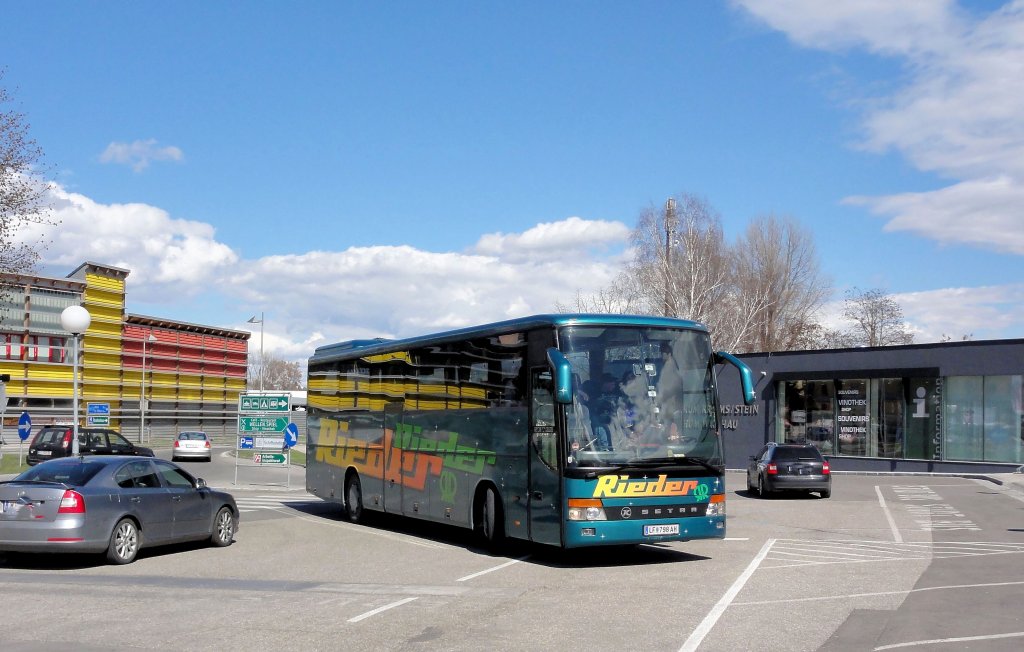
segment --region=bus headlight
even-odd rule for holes
[[[568,499],[568,520],[573,521],[600,521],[607,520],[603,505],[601,501],[597,499]]]

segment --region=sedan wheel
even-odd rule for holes
[[[128,564],[135,560],[138,553],[140,542],[139,533],[134,521],[126,518],[118,522],[111,535],[107,552],[107,560],[115,564]]]
[[[234,518],[231,509],[225,506],[220,509],[215,518],[213,532],[211,536],[211,544],[217,547],[224,547],[228,546],[232,543],[234,531]]]
[[[759,475],[757,483],[757,492],[759,497],[763,498],[767,496],[767,491],[765,490],[763,476]]]

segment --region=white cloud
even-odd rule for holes
[[[129,143],[111,142],[99,157],[100,162],[128,165],[136,172],[142,172],[152,161],[169,161],[180,162],[185,158],[182,150],[174,146],[158,146],[156,139],[138,140]]]
[[[271,304],[318,325],[328,337],[401,337],[553,310],[555,302],[569,300],[578,288],[586,292],[608,284],[619,269],[614,262],[582,255],[568,259],[556,255],[536,260],[446,252],[427,252],[407,246],[356,247],[340,252],[317,251],[299,255],[273,256],[245,263],[224,282],[252,304]],[[254,282],[259,279],[275,278],[274,284]]]
[[[46,267],[66,267],[69,271],[85,261],[96,261],[130,269],[129,285],[144,288],[146,294],[162,293],[170,288],[184,296],[195,295],[209,289],[207,284],[219,274],[219,270],[237,262],[238,256],[226,245],[215,240],[215,228],[206,223],[171,218],[166,211],[146,204],[101,204],[81,194],[71,193],[56,185],[51,185],[50,196],[54,208],[52,216],[59,224],[53,233],[43,232],[38,225],[24,232],[21,237],[48,240],[50,244],[43,254]]]
[[[874,214],[895,216],[885,225],[885,231],[906,231],[947,244],[959,243],[980,246],[1011,254],[1024,255],[1024,223],[1019,208],[1024,205],[1024,187],[1004,176],[994,179],[970,180],[931,192],[909,193],[876,198],[866,197],[848,197],[846,203],[867,205]]]
[[[428,252],[408,246],[353,247],[343,251],[317,251],[244,260],[229,246],[217,240],[214,227],[206,223],[172,218],[165,210],[143,204],[102,204],[54,185],[51,192],[59,227],[52,233],[23,233],[24,237],[52,239],[42,262],[48,273],[61,276],[89,260],[132,270],[127,280],[129,313],[133,303],[167,307],[165,311],[147,309],[146,314],[254,332],[249,350],[259,351],[259,324],[220,324],[202,317],[203,307],[229,303],[255,313],[271,305],[274,311],[265,315],[265,351],[299,361],[309,356],[316,346],[347,339],[408,336],[551,311],[557,301],[569,301],[578,289],[587,293],[609,284],[619,270],[619,261],[593,249],[624,248],[630,230],[621,223],[574,218],[536,226],[520,234],[483,236],[476,252]]]
[[[854,2],[822,2],[818,0],[733,0],[733,4],[741,7],[773,28],[786,33],[794,42],[805,47],[833,50],[862,47],[878,53],[901,54],[920,52],[922,48],[931,49],[948,42],[958,28],[954,13],[955,3],[951,0],[900,1],[884,0],[858,0]]]
[[[852,197],[849,201],[869,206],[873,212],[890,218],[886,229],[908,231],[943,242],[954,242],[1022,254],[1024,222],[1019,215],[1020,198],[1024,196],[1024,92],[1020,92],[1024,71],[1024,0],[1016,0],[979,19],[963,11],[951,0],[911,2],[868,0],[852,3],[821,2],[817,0],[739,0],[735,3],[802,46],[830,50],[857,48],[896,58],[903,63],[906,77],[895,93],[865,102],[863,149],[874,152],[897,151],[919,169],[953,180],[947,187],[928,192],[906,193],[883,197]]]
[[[618,221],[585,220],[575,216],[556,222],[542,223],[520,234],[491,233],[483,235],[474,247],[476,253],[520,260],[557,258],[590,250],[622,246],[629,238],[630,228]]]
[[[1009,284],[1009,285],[968,288],[947,288],[925,292],[905,293],[894,295],[903,310],[905,316],[917,329],[915,342],[932,342],[941,340],[945,336],[957,341],[966,335],[976,340],[1000,338],[1005,330],[1010,330],[1024,321],[1024,284]]]

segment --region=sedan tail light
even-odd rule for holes
[[[179,440],[175,440],[174,443],[174,448],[179,448],[180,446],[180,442]]]
[[[209,440],[206,440],[204,444],[204,448],[208,449],[211,448],[211,444]]]
[[[829,462],[825,461],[822,466],[822,475],[826,475],[830,474],[830,467]]]
[[[778,466],[774,463],[769,463],[766,470],[769,475],[778,475]]]
[[[65,491],[60,503],[58,514],[84,514],[86,511],[84,497],[79,493],[70,489]]]

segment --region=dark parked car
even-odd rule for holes
[[[751,456],[747,471],[747,490],[756,490],[759,496],[763,497],[772,492],[784,490],[796,490],[819,493],[822,498],[829,498],[831,494],[831,478],[829,464],[815,446],[803,444],[785,444],[769,443],[755,456]]]
[[[149,448],[135,445],[113,430],[100,428],[83,428],[79,427],[79,453],[85,455],[129,455],[153,457],[155,453]],[[31,442],[26,460],[29,465],[34,465],[51,459],[70,456],[72,452],[72,427],[67,425],[50,425],[41,427]]]
[[[141,548],[195,540],[209,540],[213,546],[229,546],[237,529],[239,514],[234,498],[228,493],[212,489],[176,465],[165,460],[125,456],[80,456],[53,460],[34,466],[11,480],[0,483],[0,551],[29,552],[105,552],[108,560],[116,565],[133,562]]]

